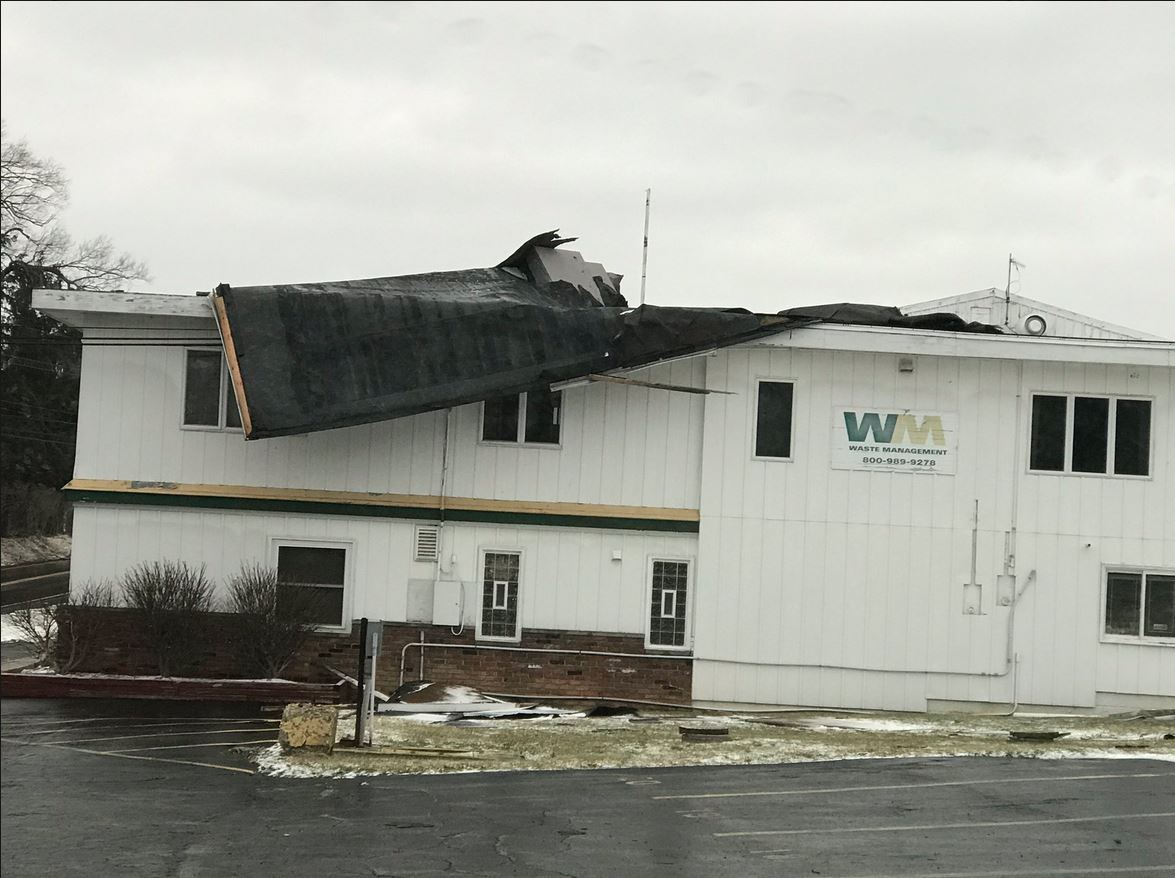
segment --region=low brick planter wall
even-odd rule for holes
[[[430,681],[467,684],[486,691],[528,695],[553,695],[688,703],[691,697],[692,661],[646,651],[641,635],[524,629],[518,651],[486,648],[476,643],[472,629],[455,636],[448,627],[385,622],[382,651],[377,670],[377,688],[388,693],[399,684],[401,653],[406,644],[421,640],[454,648],[424,647],[422,676]],[[137,624],[137,611],[118,608],[88,611],[99,614],[92,642],[77,672],[131,675],[156,675],[154,660]],[[358,624],[349,634],[316,634],[283,672],[283,677],[297,681],[336,683],[327,665],[354,677],[358,663]],[[211,613],[205,620],[207,644],[187,671],[188,676],[231,678],[256,677],[256,669],[242,667],[230,651],[227,629],[231,616]],[[405,654],[405,681],[421,678],[421,649],[412,646]],[[520,650],[567,650],[634,654],[630,657],[569,654]],[[67,633],[68,621],[62,618],[63,638]],[[494,647],[515,646],[495,642]]]

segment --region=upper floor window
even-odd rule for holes
[[[792,459],[792,420],[794,383],[761,379],[758,383],[754,443],[754,456],[759,458]]]
[[[241,422],[226,363],[221,351],[210,349],[186,349],[183,412],[183,426],[211,429],[241,429]]]
[[[537,390],[488,400],[483,403],[481,441],[558,445],[560,437],[561,392]]]
[[[1109,636],[1137,639],[1143,642],[1155,642],[1153,638],[1163,638],[1175,641],[1175,575],[1168,572],[1138,571],[1109,571],[1106,578],[1104,632]]]
[[[1035,394],[1032,398],[1029,469],[1038,471],[1145,476],[1149,474],[1151,417],[1151,400],[1097,396]]]

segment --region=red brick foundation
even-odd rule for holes
[[[436,682],[462,683],[485,691],[525,695],[556,695],[688,703],[691,697],[692,661],[646,652],[641,635],[525,629],[518,647],[528,650],[574,650],[634,654],[630,656],[581,655],[478,648],[472,629],[456,636],[446,627],[385,622],[382,650],[377,669],[377,688],[388,693],[400,683],[401,651],[410,641],[452,645],[459,648],[423,648],[423,678]],[[157,671],[150,649],[142,637],[133,609],[90,610],[102,615],[92,643],[77,672],[156,675]],[[358,625],[350,634],[316,634],[282,674],[290,680],[334,683],[337,679],[327,667],[355,676],[358,662]],[[191,676],[221,678],[257,676],[256,669],[240,666],[228,648],[224,629],[230,618],[220,613],[206,617],[208,643],[187,673]],[[404,680],[421,679],[421,648],[410,647],[404,656]]]

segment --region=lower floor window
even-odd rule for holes
[[[277,548],[277,562],[278,580],[282,589],[296,589],[300,591],[299,598],[304,599],[309,595],[312,599],[314,621],[322,626],[343,627],[349,620],[344,619],[347,548],[340,546],[308,545],[292,543],[278,543]]]
[[[649,623],[648,645],[654,647],[686,647],[689,574],[689,565],[688,561],[653,559],[652,566],[651,601]]]
[[[517,640],[519,636],[519,577],[521,554],[516,552],[486,551],[483,560],[483,574],[478,634],[479,638]]]
[[[1175,638],[1175,574],[1143,571],[1111,571],[1107,573],[1105,619],[1105,634],[1145,638]]]

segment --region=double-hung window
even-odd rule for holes
[[[690,581],[690,564],[688,560],[655,558],[651,562],[649,620],[646,647],[660,649],[688,649]]]
[[[756,400],[754,442],[754,457],[759,458],[788,460],[792,459],[792,436],[794,382],[769,380],[758,380]]]
[[[1140,642],[1175,642],[1175,573],[1139,570],[1109,570],[1106,575],[1104,634],[1116,640],[1126,638]]]
[[[1031,471],[1136,476],[1147,476],[1150,472],[1151,427],[1151,401],[1147,399],[1107,396],[1034,394],[1032,398],[1029,467]]]
[[[186,349],[185,354],[185,366],[182,423],[184,427],[214,430],[241,430],[241,420],[224,357],[218,349]]]
[[[483,405],[481,439],[486,442],[501,442],[543,445],[559,445],[560,439],[561,391],[535,390],[518,394],[486,400]]]
[[[482,556],[482,587],[480,591],[480,605],[477,634],[478,639],[518,642],[521,636],[519,604],[521,553],[516,551],[485,550]]]
[[[325,627],[346,628],[350,621],[346,616],[346,603],[347,563],[350,544],[293,540],[274,540],[279,587],[279,602],[283,593],[289,593],[293,590],[301,590],[300,600],[310,599],[313,607],[313,622]]]

